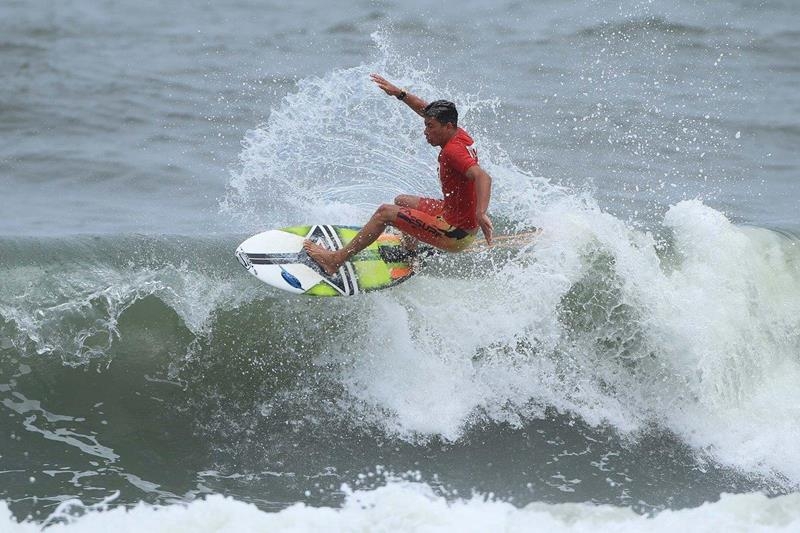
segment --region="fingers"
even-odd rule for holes
[[[374,73],[370,75],[370,77],[373,81],[379,84],[383,84],[390,85],[392,84],[386,79],[380,75]]]
[[[488,245],[492,244],[493,225],[489,216],[485,214],[481,216],[479,224],[486,240]]]
[[[370,77],[373,82],[383,89],[390,83],[386,80],[386,79],[381,76],[377,74],[371,74]]]
[[[393,95],[397,93],[398,89],[392,84],[387,80],[381,76],[374,73],[370,75],[371,80],[378,85],[378,87],[389,95]]]
[[[491,245],[493,240],[492,238],[493,232],[493,227],[490,221],[481,222],[480,226],[484,236],[488,245]]]

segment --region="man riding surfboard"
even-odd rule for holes
[[[329,275],[336,273],[341,265],[376,240],[390,224],[405,234],[448,252],[461,252],[473,243],[478,230],[482,231],[487,243],[491,245],[493,226],[487,212],[491,194],[491,176],[479,166],[477,153],[472,139],[466,131],[458,126],[458,114],[455,104],[444,99],[428,103],[417,96],[397,87],[379,75],[372,73],[371,78],[386,94],[397,97],[425,120],[424,134],[428,143],[441,149],[438,158],[443,199],[437,199],[406,195],[398,195],[392,204],[383,204],[375,212],[367,223],[347,245],[339,250],[330,250],[309,240],[305,241],[304,248],[308,254]]]

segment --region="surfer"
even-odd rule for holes
[[[396,97],[424,119],[424,134],[428,143],[441,149],[438,158],[443,199],[435,199],[403,194],[396,197],[393,204],[382,204],[367,223],[347,245],[339,250],[333,251],[309,240],[305,241],[304,248],[310,257],[330,275],[334,274],[342,264],[376,240],[389,225],[394,226],[405,234],[448,252],[463,251],[472,244],[478,231],[482,231],[487,243],[491,246],[493,227],[487,212],[491,194],[491,176],[479,166],[473,140],[467,132],[458,126],[458,113],[454,103],[444,100],[438,100],[428,103],[419,97],[394,85],[378,74],[372,74],[371,79],[388,95]]]

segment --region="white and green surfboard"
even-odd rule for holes
[[[367,248],[355,255],[333,275],[326,274],[307,254],[302,246],[306,238],[333,250],[342,249],[362,228],[350,226],[322,225],[289,227],[260,233],[245,240],[235,252],[240,264],[260,280],[274,287],[291,293],[318,296],[349,296],[390,287],[406,280],[414,274],[412,263],[414,256],[400,244],[400,235],[385,233]]]

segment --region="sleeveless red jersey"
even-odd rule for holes
[[[477,198],[474,180],[466,178],[466,170],[479,163],[473,139],[465,130],[458,128],[456,135],[442,148],[438,157],[439,167],[439,174],[443,195],[444,207],[442,215],[445,220],[452,225],[460,228],[470,230],[479,226],[476,218]]]

